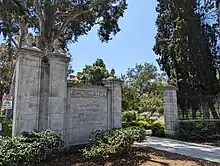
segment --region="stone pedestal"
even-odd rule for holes
[[[107,98],[108,104],[108,127],[109,129],[114,128],[121,128],[122,126],[122,117],[121,113],[122,105],[122,98],[121,87],[122,81],[116,78],[112,77],[111,77],[106,80],[104,80],[105,87],[109,88],[108,89],[108,94]]]
[[[12,136],[16,136],[20,134],[21,132],[26,131],[33,131],[38,129],[38,122],[40,99],[40,88],[41,66],[41,62],[42,52],[26,49],[21,49],[18,53],[18,58],[16,62],[15,71],[16,69],[15,78],[15,87],[14,98],[13,119]]]
[[[166,87],[164,91],[164,112],[165,130],[165,134],[168,136],[175,136],[178,125],[178,115],[177,98],[176,87],[170,85]]]
[[[50,65],[49,69],[50,73],[49,82],[49,89],[48,110],[48,128],[54,131],[59,134],[64,140],[65,130],[65,119],[67,108],[67,76],[68,64],[70,60],[71,59],[61,54],[52,54],[49,59],[49,63]]]

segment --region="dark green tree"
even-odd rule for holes
[[[197,0],[187,1],[189,0],[158,0],[158,4],[156,10],[159,13],[156,21],[157,28],[156,43],[154,47],[154,51],[159,57],[158,62],[162,69],[166,72],[171,83],[179,88],[179,93],[183,94],[184,93],[197,95],[200,94],[216,94],[219,90],[219,82],[216,76],[217,67],[216,65],[217,51],[216,53],[217,42],[216,44],[217,37],[214,26],[207,23],[207,14],[213,7],[213,3],[209,3],[204,6]]]
[[[167,73],[170,83],[178,87],[178,95],[180,107],[184,110],[191,108],[195,110],[199,108],[199,102],[189,97],[193,96],[199,96],[216,95],[220,90],[218,74],[219,70],[219,54],[218,37],[219,39],[218,30],[214,20],[209,20],[215,18],[212,14],[215,9],[215,1],[208,1],[192,0],[191,1],[185,0],[158,0],[158,4],[156,8],[158,15],[156,22],[157,28],[156,42],[154,47],[154,51],[159,57],[158,62],[162,69]],[[213,107],[214,103],[212,99],[208,104],[212,112],[213,117],[217,118],[218,116]],[[193,119],[196,115],[195,111],[194,112]]]
[[[7,44],[3,43],[1,44],[0,45],[0,95],[1,97],[4,93],[8,94],[10,90],[12,78],[14,65],[13,63],[15,59],[15,56],[14,51],[15,51],[13,47],[8,47]]]
[[[85,66],[82,71],[83,72],[78,72],[77,75],[78,78],[81,83],[85,84],[102,85],[103,85],[103,80],[108,78],[113,75],[110,74],[114,74],[114,69],[111,70],[112,73],[109,72],[106,68],[106,66],[103,60],[102,59],[98,59],[91,65],[85,65]]]

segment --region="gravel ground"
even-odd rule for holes
[[[150,148],[132,147],[132,151],[130,155],[130,157],[128,153],[123,153],[123,155],[113,157],[108,159],[108,161],[101,162],[99,161],[87,162],[83,161],[83,157],[78,153],[63,157],[54,161],[38,165],[39,166],[220,166],[220,163],[214,163],[202,160],[195,159],[188,157],[175,154],[166,152],[160,151]]]

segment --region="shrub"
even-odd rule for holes
[[[130,147],[135,141],[139,142],[145,139],[146,135],[145,131],[143,128],[135,127],[128,127],[130,128],[120,129],[116,129],[104,131],[98,131],[92,134],[91,137],[90,142],[90,146],[82,150],[83,156],[87,159],[103,159],[108,158],[110,154],[111,155],[119,154],[124,150]]]
[[[136,122],[137,126],[143,127],[143,128],[147,130],[150,129],[151,129],[152,123],[150,120],[145,120],[147,119],[144,120],[140,120]]]
[[[4,118],[0,118],[0,123],[2,123],[3,131],[3,137],[11,137],[12,133],[12,120],[5,120]]]
[[[44,160],[58,151],[63,147],[63,143],[61,140],[54,132],[47,130],[48,131],[26,133],[28,132],[23,133],[21,136],[12,138],[4,138],[1,143],[0,152],[0,165],[15,166],[24,166],[22,165],[28,166],[37,165],[35,164],[44,161]]]
[[[142,127],[147,130],[150,129],[151,129],[151,127],[153,123],[150,119],[144,119],[134,122],[126,122],[122,123],[122,127],[124,128],[137,126],[135,127]]]
[[[139,114],[135,111],[124,111],[126,112],[122,112],[122,120],[123,122],[127,122],[136,121],[137,119],[137,115]]]
[[[220,122],[218,121],[183,121],[179,123],[179,128],[178,133],[177,135],[179,139],[186,140],[201,140],[216,139],[220,139]]]
[[[138,127],[140,125],[136,123],[138,122],[123,122],[122,124],[122,128],[135,127],[135,126]]]
[[[152,132],[152,136],[163,137],[165,136],[165,129],[164,125],[159,123],[156,123],[152,125],[151,128]]]

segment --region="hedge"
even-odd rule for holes
[[[220,139],[220,121],[183,121],[179,123],[179,129],[177,135],[178,138],[182,140],[189,140],[187,141],[194,140],[203,140],[216,139]]]

